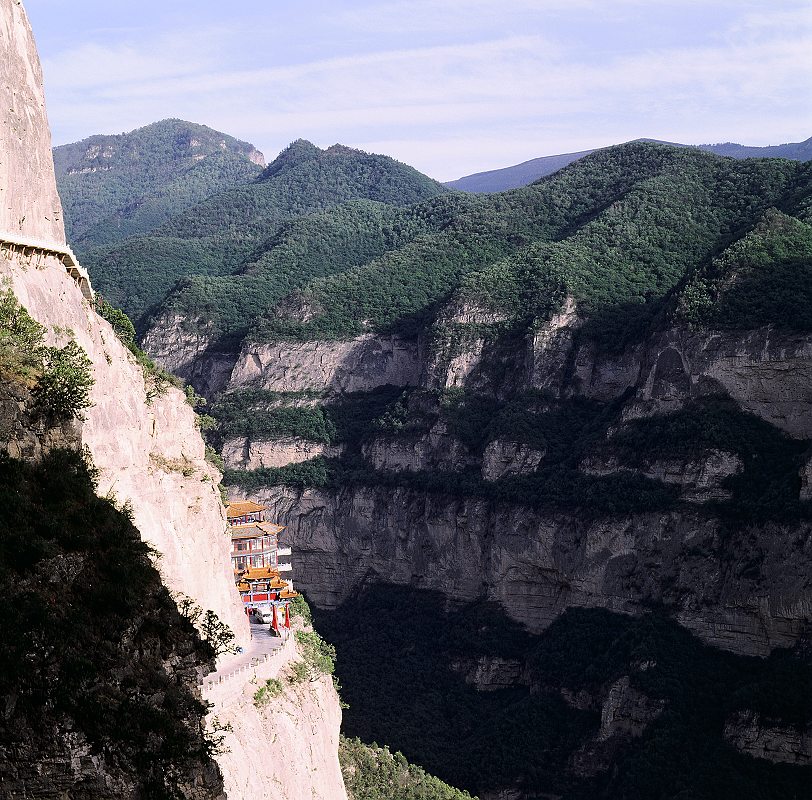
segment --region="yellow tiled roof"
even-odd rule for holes
[[[260,523],[249,523],[233,526],[230,529],[231,539],[238,539],[258,538],[262,536],[273,535],[278,535],[281,531],[285,529],[284,526],[280,526],[273,523]]]
[[[236,501],[230,504],[227,508],[227,519],[237,518],[248,514],[255,513],[267,510],[267,507],[258,504],[252,501],[244,500],[246,501]]]

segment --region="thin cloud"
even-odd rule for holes
[[[295,62],[274,52],[283,63],[247,65],[235,56],[241,22],[237,20],[226,30],[179,31],[136,42],[124,40],[108,45],[85,43],[47,57],[45,67],[50,109],[60,143],[98,132],[120,131],[168,116],[191,118],[252,141],[270,156],[300,135],[325,145],[337,141],[387,152],[443,179],[549,153],[571,151],[643,136],[694,142],[734,137],[756,143],[807,137],[812,122],[807,88],[812,78],[812,33],[796,3],[786,3],[770,24],[747,4],[722,2],[731,14],[728,27],[696,44],[690,36],[667,48],[628,43],[623,52],[596,59],[587,47],[576,48],[557,39],[547,27],[499,36],[512,26],[497,28],[484,39],[401,46],[402,39],[374,38],[351,56],[328,50],[324,56]],[[503,8],[508,16],[545,8],[565,11],[563,2],[512,2],[498,5],[490,0],[448,0],[442,10]],[[398,13],[438,4],[417,0],[382,6]],[[608,4],[614,9],[651,8],[637,0]],[[595,6],[592,0],[582,0],[579,9]]]

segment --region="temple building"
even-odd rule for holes
[[[293,571],[290,562],[280,563],[280,558],[291,557],[291,548],[279,547],[279,535],[285,528],[265,520],[266,507],[248,500],[231,503],[226,510],[232,544],[231,557],[236,583],[247,612],[253,609],[270,608],[272,615],[271,627],[278,632],[290,628],[290,601],[298,595],[293,589],[292,580],[282,579],[281,574]]]

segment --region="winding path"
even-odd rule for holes
[[[253,681],[263,681],[275,676],[287,662],[293,653],[293,636],[285,641],[270,634],[268,625],[251,623],[251,642],[244,652],[224,657],[216,670],[203,679],[203,690],[205,697],[215,706],[215,711],[230,703],[242,694],[246,683]]]
[[[93,291],[87,270],[81,265],[70,247],[66,244],[57,244],[22,236],[17,234],[0,231],[0,251],[12,252],[27,258],[31,262],[34,257],[54,257],[62,263],[68,273],[78,285],[86,299],[93,300]]]

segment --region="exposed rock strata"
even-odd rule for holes
[[[315,389],[346,393],[370,390],[387,384],[407,386],[417,385],[420,374],[420,362],[417,344],[397,337],[367,334],[348,341],[297,342],[282,342],[274,344],[245,344],[233,371],[229,388],[252,386],[280,392],[295,392]]]
[[[215,345],[215,336],[209,324],[199,318],[191,321],[171,312],[165,312],[152,323],[141,344],[158,365],[192,384],[203,397],[211,397],[223,390],[228,383],[238,354],[219,350]]]
[[[617,399],[626,390],[636,387],[635,401],[628,407],[626,418],[671,412],[680,408],[689,398],[722,392],[728,395],[744,409],[797,438],[812,438],[812,336],[784,333],[765,328],[752,331],[691,331],[684,329],[673,329],[656,335],[643,346],[631,347],[619,356],[597,355],[591,345],[580,348],[575,355],[575,372],[571,391],[601,400]]]
[[[478,691],[496,691],[529,682],[524,673],[524,665],[521,661],[483,655],[474,659],[450,663],[450,668],[461,674],[468,685],[475,687]]]
[[[640,612],[652,602],[670,606],[681,623],[707,642],[738,653],[765,655],[774,647],[791,645],[807,627],[812,611],[809,577],[812,560],[812,529],[772,525],[741,530],[734,541],[723,541],[719,523],[703,514],[678,511],[591,519],[569,514],[403,489],[359,487],[336,491],[267,489],[258,495],[270,507],[272,516],[287,527],[287,537],[296,553],[297,581],[319,607],[336,608],[364,583],[382,582],[437,590],[460,604],[478,599],[498,600],[508,615],[534,632],[542,631],[568,607],[601,607],[620,612]],[[754,557],[760,559],[757,572],[747,571]]]
[[[724,487],[725,480],[742,472],[743,464],[740,458],[735,454],[714,449],[696,459],[659,459],[635,471],[648,478],[680,487],[682,498],[691,502],[705,503],[712,500],[730,500],[733,493]],[[589,474],[600,475],[610,475],[626,470],[615,458],[590,457],[581,464],[581,470]]]
[[[597,737],[600,742],[617,735],[640,736],[645,730],[659,715],[663,708],[663,701],[653,701],[643,693],[631,686],[629,676],[623,676],[610,687],[601,709],[601,724]]]
[[[225,440],[221,451],[224,461],[232,468],[250,470],[262,468],[276,468],[291,464],[301,463],[317,457],[333,458],[340,455],[342,448],[293,437],[282,437],[270,440],[255,440],[245,437],[236,437]]]
[[[377,437],[363,446],[363,454],[368,463],[376,469],[400,471],[444,470],[457,471],[476,463],[463,444],[448,432],[447,427],[441,422],[437,422],[427,434],[413,438],[392,436]]]
[[[776,763],[792,764],[805,766],[812,764],[812,730],[808,727],[801,729],[764,721],[757,712],[744,711],[725,721],[724,738],[741,752],[756,758],[763,759]]]
[[[484,479],[492,482],[506,476],[528,474],[534,472],[541,462],[545,454],[544,450],[537,450],[525,444],[501,439],[497,439],[490,442],[486,448],[483,456],[481,472]]]

